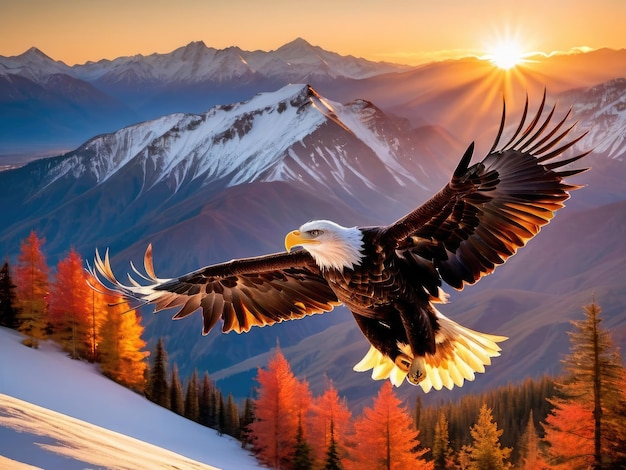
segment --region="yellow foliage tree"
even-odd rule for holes
[[[140,323],[140,318],[135,310],[130,309],[127,303],[123,302],[121,298],[111,298],[109,302],[109,308],[104,322],[101,329],[101,339],[98,349],[102,372],[113,380],[129,388],[139,392],[144,392],[146,382],[145,373],[147,366],[145,358],[150,354],[142,350],[147,344],[140,338],[144,330]]]

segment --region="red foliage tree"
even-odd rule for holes
[[[313,450],[313,455],[316,460],[322,462],[326,459],[329,447],[331,443],[331,425],[332,427],[332,436],[335,442],[336,451],[341,462],[346,458],[348,453],[346,447],[346,437],[351,430],[352,416],[346,404],[345,400],[341,400],[331,381],[327,381],[325,390],[323,394],[315,399],[312,408],[312,415],[309,435],[310,435],[309,441]]]
[[[302,385],[293,374],[287,361],[278,348],[276,354],[269,361],[267,370],[259,369],[257,379],[259,384],[258,397],[255,401],[255,421],[249,426],[257,455],[260,461],[273,468],[288,468],[294,456],[299,415],[302,411],[303,402],[297,396],[302,393]]]
[[[594,421],[592,409],[581,402],[560,400],[555,400],[555,409],[546,419],[544,426],[545,430],[545,439],[549,444],[549,453],[551,460],[551,469],[587,469],[592,467],[594,462]]]
[[[54,336],[63,348],[74,359],[80,358],[94,360],[93,335],[92,327],[94,311],[93,306],[94,302],[89,302],[96,293],[87,285],[87,276],[82,259],[75,250],[71,249],[67,257],[57,263],[57,272],[55,281],[52,285],[49,298],[49,316],[54,332]]]
[[[424,449],[418,452],[413,451],[419,443],[416,436],[420,433],[413,428],[413,420],[410,415],[393,392],[391,382],[385,382],[375,400],[372,408],[365,408],[362,415],[355,423],[355,438],[357,445],[349,468],[364,470],[376,470],[433,469],[433,464],[420,458],[428,449]]]
[[[37,237],[35,232],[31,231],[29,237],[22,242],[14,277],[16,288],[16,297],[19,310],[18,318],[19,324],[18,329],[31,338],[23,344],[34,347],[38,347],[38,341],[47,337],[48,323],[47,313],[48,279],[48,268],[42,250],[43,240]]]

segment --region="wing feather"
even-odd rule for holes
[[[120,295],[125,299],[138,301],[140,305],[153,304],[156,312],[174,308],[178,309],[172,317],[177,320],[184,318],[201,309],[203,316],[203,334],[207,334],[222,318],[222,331],[248,332],[252,326],[264,326],[287,320],[302,318],[306,316],[330,311],[340,303],[308,253],[301,251],[231,261],[206,267],[172,279],[158,279],[153,266],[152,249],[150,244],[144,257],[145,274],[139,272],[132,266],[136,274],[150,283],[142,285],[129,275],[129,285],[121,284],[116,278],[111,268],[108,249],[103,260],[97,251],[91,274],[106,289]]]
[[[540,106],[526,127],[525,123],[528,116],[528,98],[516,130],[503,146],[497,146],[503,133],[506,110],[504,106],[500,127],[493,146],[481,162],[470,166],[473,143],[465,152],[450,182],[430,200],[385,229],[386,241],[407,255],[412,255],[431,260],[445,282],[461,290],[465,284],[472,284],[504,262],[538,233],[554,216],[569,197],[569,192],[581,187],[564,182],[565,178],[583,172],[585,168],[562,169],[589,154],[585,152],[554,161],[579,142],[586,133],[562,142],[570,136],[575,124],[567,125],[571,110],[556,124],[550,124],[556,111],[554,105],[544,118],[545,92]]]

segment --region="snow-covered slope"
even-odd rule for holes
[[[65,469],[103,468],[137,470],[163,468],[205,469],[216,468],[239,470],[260,468],[255,459],[240,447],[239,442],[231,438],[218,436],[216,431],[185,419],[148,401],[143,397],[118,385],[102,376],[94,365],[71,360],[50,343],[45,343],[38,351],[19,344],[22,338],[17,332],[0,327],[0,468],[21,468],[17,462],[45,469]]]

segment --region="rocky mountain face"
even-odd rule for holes
[[[64,155],[33,162],[18,169],[0,172],[0,248],[12,258],[19,250],[19,242],[33,229],[46,239],[45,250],[52,265],[73,246],[88,260],[97,248],[110,247],[115,271],[127,272],[129,259],[139,263],[147,243],[154,243],[155,268],[161,277],[171,277],[213,262],[283,250],[283,234],[314,218],[329,218],[345,225],[388,224],[427,199],[446,182],[470,140],[477,140],[477,159],[491,145],[499,120],[501,95],[479,107],[459,99],[479,85],[449,95],[448,74],[439,75],[440,89],[435,88],[435,69],[432,77],[419,83],[433,87],[432,100],[419,100],[412,104],[423,111],[447,108],[450,118],[442,111],[424,114],[421,126],[385,112],[399,95],[392,86],[384,108],[376,101],[339,101],[306,85],[289,85],[195,113],[174,113],[98,135]],[[596,149],[584,160],[592,169],[573,180],[587,187],[575,192],[566,209],[520,252],[492,275],[460,293],[452,292],[452,303],[441,307],[444,313],[470,327],[511,337],[486,374],[459,391],[431,394],[435,400],[557,370],[561,355],[567,352],[569,320],[580,317],[580,307],[596,295],[617,344],[626,345],[626,322],[622,313],[626,300],[622,272],[626,257],[621,240],[626,229],[625,108],[626,86],[622,78],[549,95],[548,104],[558,101],[560,111],[572,105],[577,132],[590,132],[573,150]],[[164,337],[171,358],[185,374],[195,368],[209,371],[226,391],[245,397],[253,383],[252,378],[278,342],[297,373],[307,378],[316,393],[322,390],[326,375],[355,406],[374,394],[379,386],[366,375],[350,371],[368,348],[346,310],[338,309],[330,313],[241,334],[200,336],[200,316],[172,323],[165,312],[154,317],[145,311],[146,334],[152,347],[158,337]],[[393,85],[401,74],[366,78],[359,83]],[[438,118],[450,123],[452,119],[469,124],[457,133],[437,124]],[[517,125],[519,102],[511,106],[507,132]],[[80,98],[83,88],[58,85],[58,91]],[[399,392],[405,397],[417,393],[415,388],[404,386]],[[39,84],[43,77],[35,75],[19,78]],[[531,114],[541,93],[531,95]],[[51,60],[53,68],[65,67]]]

